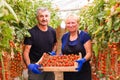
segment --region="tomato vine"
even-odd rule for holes
[[[86,30],[90,35],[91,35],[93,43],[93,58],[95,59],[92,59],[93,64],[91,65],[95,65],[95,68],[92,70],[96,70],[94,72],[97,79],[95,80],[99,80],[101,78],[113,80],[119,80],[120,78],[119,73],[118,66],[120,59],[120,49],[119,51],[120,45],[119,47],[120,41],[120,7],[120,1],[116,0],[94,0],[94,2],[90,4],[89,4],[81,9],[79,13],[80,17],[80,27],[78,28]],[[111,75],[112,73],[112,77]]]
[[[60,22],[59,21],[58,22],[59,18],[56,13],[57,11],[57,9],[53,9],[52,7],[52,3],[48,1],[38,0],[0,0],[0,59],[2,63],[2,67],[3,69],[4,68],[4,64],[3,61],[4,61],[2,57],[4,56],[5,58],[4,54],[7,50],[7,54],[10,55],[11,58],[14,58],[14,54],[15,55],[18,53],[22,54],[22,48],[21,46],[23,42],[25,36],[30,36],[30,35],[27,30],[35,25],[36,23],[35,13],[37,8],[40,7],[48,7],[46,8],[50,9],[51,13],[51,20],[50,25],[54,28],[56,28]],[[7,80],[5,78],[5,71],[2,69],[3,71],[3,80]]]
[[[83,29],[87,29],[87,30],[90,34],[92,38],[94,43],[93,47],[95,52],[96,52],[97,54],[98,50],[103,49],[106,47],[107,47],[108,42],[112,43],[113,42],[119,43],[120,41],[120,18],[119,20],[120,16],[120,2],[113,0],[107,0],[109,1],[101,0],[93,0],[95,1],[91,4],[82,8],[80,11],[79,16],[80,14],[80,25],[81,23],[80,28]]]

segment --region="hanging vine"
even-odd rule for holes
[[[21,73],[22,69],[17,69],[17,71],[14,69],[10,69],[14,66],[10,66],[10,68],[6,67],[6,68],[4,67],[9,65],[10,64],[5,65],[3,65],[7,63],[7,62],[10,63],[15,66],[21,66],[19,65],[14,64],[16,63],[21,64],[21,61],[23,60],[17,60],[16,57],[18,54],[18,52],[21,57],[22,55],[22,44],[25,36],[30,36],[30,35],[27,30],[35,25],[36,23],[35,13],[37,8],[40,7],[47,7],[51,12],[51,20],[50,25],[54,28],[56,28],[60,22],[58,21],[59,19],[59,17],[55,14],[57,10],[58,9],[53,9],[51,5],[51,2],[47,1],[39,0],[0,0],[0,59],[2,63],[2,69],[3,75],[2,80],[9,80],[11,79],[7,77],[6,76],[6,70],[9,70],[14,71],[14,76],[13,74],[12,77],[20,76],[18,75]],[[6,60],[3,60],[6,58],[10,58],[11,59],[6,62]],[[8,56],[4,56],[4,53],[8,54],[6,55]],[[16,61],[16,62],[12,60],[16,59]],[[9,75],[9,77],[11,76],[11,75]],[[19,61],[20,63],[18,63]],[[19,56],[18,57],[19,59]],[[18,71],[19,70],[21,71]],[[19,73],[16,73],[17,72]]]
[[[96,79],[99,80],[101,78],[105,78],[107,80],[107,79],[114,80],[119,80],[120,78],[118,71],[119,71],[118,69],[119,67],[118,66],[120,59],[120,49],[119,51],[120,45],[119,47],[120,41],[120,1],[118,0],[94,0],[94,2],[86,6],[81,9],[79,14],[80,16],[80,29],[84,29],[85,30],[91,35],[93,43],[93,49],[95,61],[93,58],[93,63],[95,67],[94,70],[94,72],[97,77]]]

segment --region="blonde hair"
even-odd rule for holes
[[[78,15],[74,14],[70,14],[65,18],[65,22],[68,21],[66,20],[71,18],[76,20],[78,24],[80,21],[80,19]]]

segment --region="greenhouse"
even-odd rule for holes
[[[32,80],[47,80],[51,79],[55,80],[83,80],[84,78],[88,80],[120,80],[120,0],[63,0],[0,0],[0,80],[30,80],[30,70],[35,75],[41,75],[47,78],[43,79],[40,77],[39,79],[32,77],[36,79],[31,79]],[[45,74],[49,73],[49,72],[54,74],[54,78],[49,77],[44,75]],[[76,74],[73,79],[73,77],[69,75],[64,75],[69,73]],[[83,75],[83,72],[90,74],[91,75]]]

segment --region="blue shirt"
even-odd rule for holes
[[[79,35],[80,41],[80,43],[84,45],[87,41],[91,39],[91,38],[88,33],[84,31],[80,31]],[[66,33],[62,36],[62,50],[67,42],[67,37],[68,37],[70,33],[68,32]],[[77,39],[73,41],[69,41],[69,44],[73,45],[77,44]]]

